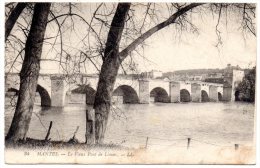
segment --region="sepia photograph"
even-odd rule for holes
[[[2,4],[4,9],[3,46],[3,78],[3,127],[4,164],[103,164],[124,164],[217,165],[255,165],[257,158],[257,109],[256,93],[257,55],[257,1],[229,2],[204,2],[178,1],[156,2],[150,1],[136,2],[132,1],[102,2],[59,2],[7,1]]]

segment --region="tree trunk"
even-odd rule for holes
[[[94,144],[95,142],[95,116],[94,118],[95,114],[94,110],[86,110],[86,132],[85,136],[86,140],[85,143],[88,144]]]
[[[17,20],[24,8],[26,7],[27,3],[18,3],[9,16],[5,23],[5,41],[6,41],[9,35]]]
[[[49,3],[36,3],[34,8],[34,12],[31,26],[29,34],[26,42],[25,51],[25,56],[24,60],[20,74],[20,87],[19,92],[18,99],[15,112],[9,131],[6,137],[6,140],[13,141],[17,141],[26,138],[26,134],[28,130],[33,110],[34,101],[40,67],[40,60],[41,56],[44,37],[45,32],[49,13],[51,4]]]
[[[107,39],[105,51],[98,84],[97,91],[95,99],[94,107],[95,111],[95,131],[96,143],[103,143],[104,135],[106,128],[108,117],[110,110],[111,98],[114,86],[118,71],[120,65],[122,60],[119,59],[119,46],[127,15],[131,4],[129,3],[119,3],[114,17],[111,24]]]
[[[111,62],[104,62],[102,66],[96,95],[95,100],[94,108],[95,110],[95,133],[96,143],[102,143],[103,141],[104,135],[106,128],[108,117],[110,110],[111,98],[117,74],[119,67],[120,64],[118,60],[111,60]]]

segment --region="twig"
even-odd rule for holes
[[[48,139],[49,137],[52,126],[52,121],[50,121],[50,124],[45,138],[45,141],[50,140]]]

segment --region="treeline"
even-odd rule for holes
[[[239,83],[238,87],[236,89],[239,93],[239,97],[238,97],[240,101],[253,102],[255,101],[255,88],[256,72],[256,67],[252,68],[254,69],[248,70],[248,71],[243,79],[241,83]]]
[[[164,77],[176,75],[186,75],[184,74],[191,75],[203,74],[216,73],[224,73],[224,69],[220,69],[219,68],[215,69],[194,69],[184,70],[180,70],[172,72],[168,72],[164,73],[163,74]]]

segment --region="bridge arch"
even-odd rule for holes
[[[156,102],[161,102],[168,103],[169,101],[169,96],[167,92],[164,88],[159,87],[155,87],[157,88],[152,89],[150,93],[150,97],[152,97],[155,103]]]
[[[48,92],[45,88],[38,84],[36,89],[35,102],[37,102],[37,98],[39,94],[40,98],[41,106],[46,107],[50,107],[51,105],[51,100],[50,96]],[[11,96],[9,94],[11,91],[11,95],[14,96],[18,96],[19,92],[19,90],[14,88],[11,88],[7,89],[7,96]]]
[[[82,85],[78,85],[78,87],[72,90],[71,91],[71,97],[69,98],[73,99],[73,96],[75,100],[76,96],[78,98],[82,98],[83,96],[83,100],[85,97],[85,103],[91,105],[95,104],[94,103],[96,93],[95,89],[94,89],[89,85],[84,84]]]
[[[40,96],[41,100],[41,106],[48,107],[52,106],[51,105],[51,100],[50,96],[48,92],[45,88],[38,84],[37,87],[36,92],[38,92]]]
[[[115,97],[120,98],[122,99],[122,103],[127,104],[135,104],[139,103],[139,99],[137,94],[136,92],[131,86],[127,85],[121,85],[119,86],[114,90],[112,95]]]
[[[208,102],[209,101],[209,97],[208,93],[204,90],[201,90],[201,102]]]
[[[235,98],[235,101],[240,101],[241,100],[240,97],[240,91],[236,90],[234,94]]]
[[[186,89],[181,89],[180,92],[180,102],[190,102],[191,100],[191,96],[190,92]]]

